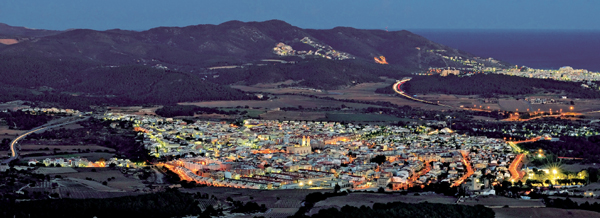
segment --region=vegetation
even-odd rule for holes
[[[462,75],[462,77],[451,75],[445,77],[439,76],[417,76],[402,86],[403,90],[411,94],[424,93],[458,94],[463,95],[479,95],[483,97],[492,97],[495,95],[522,95],[538,93],[542,89],[548,91],[564,91],[570,98],[600,98],[600,92],[594,91],[590,89],[583,88],[580,83],[572,82],[559,81],[548,79],[539,79],[493,74],[480,74],[467,77]],[[389,92],[382,89],[380,92]]]
[[[329,121],[346,122],[384,122],[382,121],[389,122],[396,122],[401,120],[400,118],[393,116],[378,114],[360,114],[340,113],[327,113],[326,116],[325,120]]]
[[[249,100],[257,98],[241,91],[207,81],[199,76],[175,71],[159,69],[146,66],[137,66],[131,65],[115,67],[106,67],[94,62],[53,60],[45,58],[13,56],[0,56],[0,76],[7,79],[0,82],[0,102],[16,100],[27,100],[39,102],[51,102],[60,104],[64,107],[76,109],[89,109],[89,105],[131,105],[148,103],[149,104],[170,104],[188,101],[219,100]]]
[[[534,142],[529,143],[525,143],[519,144],[521,148],[534,150],[541,149],[551,152],[551,153],[560,157],[570,157],[583,158],[584,162],[590,162],[597,163],[600,159],[600,136],[580,137],[562,136],[559,141],[554,142],[552,141],[542,140]]]
[[[53,118],[53,117],[44,114],[42,115],[33,115],[29,113],[18,110],[19,111],[0,112],[0,120],[4,120],[4,121],[9,128],[10,129],[28,130],[45,124]]]
[[[569,198],[565,198],[567,199],[557,198],[552,199],[545,196],[544,201],[547,207],[561,208],[566,209],[576,209],[587,210],[591,211],[600,212],[600,204],[597,202],[592,203],[594,204],[590,204],[587,200],[585,203],[579,204],[578,203],[573,201]]]
[[[40,133],[33,133],[27,137],[28,139],[45,140],[59,140],[65,144],[78,144],[82,143],[87,144],[94,144],[115,149],[117,151],[117,155],[135,161],[143,161],[149,159],[148,152],[144,147],[141,142],[136,141],[139,137],[133,129],[127,122],[116,122],[118,128],[111,128],[110,126],[111,122],[94,119],[87,119],[89,120],[78,123],[84,127],[84,128],[66,130],[64,128],[48,130]]]
[[[311,193],[307,195],[304,201],[304,206],[300,207],[299,209],[294,216],[295,217],[303,217],[306,212],[310,211],[317,202],[324,200],[330,197],[341,196],[348,195],[348,192],[340,192],[338,191],[342,188],[340,186],[336,184],[334,191],[335,192],[328,192],[324,193],[318,192]]]
[[[398,77],[400,75],[408,75],[406,69],[396,66],[384,66],[368,62],[352,60],[337,61],[322,59],[302,60],[296,64],[279,64],[263,66],[251,66],[243,68],[220,70],[218,72],[219,77],[211,79],[216,83],[225,84],[229,84],[237,82],[242,82],[250,85],[260,83],[271,83],[289,80],[301,81],[290,86],[298,86],[328,89],[339,87],[348,86],[360,83],[369,82],[381,81],[380,76]]]
[[[378,164],[379,165],[384,164],[382,163],[386,162],[386,156],[384,155],[378,155],[370,159],[370,162],[373,162]]]
[[[310,217],[317,218],[324,217],[351,217],[355,218],[386,217],[447,217],[449,218],[454,217],[458,218],[467,217],[493,218],[495,214],[493,210],[480,205],[474,206],[458,205],[431,203],[423,203],[413,204],[398,202],[386,203],[388,204],[375,203],[372,208],[364,206],[356,207],[346,205],[339,210],[335,208],[325,209],[321,210],[316,214]]]
[[[156,217],[183,217],[187,215],[201,215],[201,217],[208,217],[211,215],[218,215],[216,210],[209,211],[208,209],[203,212],[198,206],[198,202],[194,200],[193,195],[182,193],[176,190],[169,190],[165,192],[105,199],[62,199],[16,202],[11,200],[0,203],[0,217],[116,217],[143,217],[147,218]]]
[[[240,201],[232,201],[232,203],[234,207],[235,208],[230,211],[233,213],[249,213],[266,212],[267,210],[265,204],[263,204],[259,206],[257,203],[253,202],[246,202],[246,204]]]
[[[155,111],[155,113],[160,116],[164,117],[187,116],[193,116],[200,113],[213,114],[224,114],[228,115],[239,114],[246,114],[249,112],[245,111],[231,110],[220,110],[215,108],[205,107],[200,107],[192,105],[176,105],[174,106],[165,106]]]

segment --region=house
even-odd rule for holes
[[[384,188],[390,183],[391,179],[389,178],[381,177],[383,178],[379,178],[377,181],[377,186],[380,187],[384,187]]]

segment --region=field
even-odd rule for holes
[[[236,111],[234,110],[241,111],[246,111],[247,113],[246,115],[253,118],[259,118],[259,115],[264,113],[268,111],[269,110],[263,109],[253,109],[235,108],[223,108],[219,110],[228,111]]]
[[[78,172],[74,173],[69,173],[62,176],[64,177],[73,179],[73,181],[84,184],[87,186],[99,191],[117,191],[121,190],[126,191],[134,191],[137,189],[142,189],[146,186],[138,179],[136,179],[131,176],[126,176],[117,169],[103,168],[74,168]],[[107,187],[100,183],[104,181],[107,181]],[[108,182],[108,179],[113,177],[115,178]],[[86,178],[91,178],[93,181],[86,180]],[[92,169],[94,169],[98,172],[92,172]]]
[[[292,107],[296,107],[301,106],[305,108],[331,107],[335,107],[339,108],[341,105],[345,105],[349,107],[360,108],[373,107],[377,107],[375,106],[366,104],[352,103],[319,99],[296,95],[282,95],[275,99],[263,101],[254,100],[236,101],[216,101],[198,102],[194,102],[178,103],[181,105],[194,105],[202,107],[229,107],[246,106],[254,108],[273,108]]]
[[[463,202],[459,204],[475,206],[479,204],[490,207],[502,207],[506,205],[510,207],[545,207],[545,205],[541,199],[533,199],[529,200],[509,198],[500,196],[479,196],[475,198],[468,198]]]
[[[40,161],[46,158],[65,158],[78,157],[85,158],[90,161],[97,161],[101,158],[108,159],[114,157],[114,153],[97,152],[93,152],[95,153],[75,153],[69,154],[49,155],[35,156],[25,157],[25,156],[20,158],[22,162],[26,162],[31,159],[35,159],[39,161]],[[40,153],[38,152],[33,152],[36,153]]]
[[[292,93],[299,94],[308,94],[323,97],[329,97],[337,99],[350,99],[364,101],[373,101],[371,102],[382,101],[389,102],[400,106],[407,105],[413,107],[418,107],[426,109],[435,109],[444,110],[448,108],[438,106],[425,104],[402,98],[398,96],[374,93],[376,89],[389,86],[395,80],[389,80],[385,82],[373,83],[364,83],[344,89],[334,90],[324,90],[320,92],[302,89],[282,88],[274,88],[274,86],[265,85],[249,86],[233,86],[231,87],[247,91],[257,91],[278,94]],[[347,103],[343,103],[350,107],[356,107]]]
[[[578,172],[582,170],[587,169],[591,167],[594,168],[598,168],[599,166],[595,164],[564,164],[560,167],[564,170],[574,172]],[[600,183],[594,183],[592,184],[589,185],[597,184],[600,185]]]
[[[327,113],[326,116],[326,120],[328,121],[343,122],[395,122],[403,120],[406,120],[393,116],[377,114],[362,114],[340,113]]]
[[[525,112],[529,110],[533,110],[526,101],[520,100],[516,100],[500,99],[499,102],[500,107],[502,110],[509,111],[516,111]]]
[[[346,88],[334,90],[322,90],[299,88],[277,88],[278,85],[284,83],[269,84],[259,84],[251,86],[234,85],[233,88],[239,89],[244,91],[268,93],[277,95],[279,98],[267,101],[220,101],[179,103],[186,105],[195,105],[207,107],[227,107],[248,106],[254,108],[269,108],[296,107],[301,105],[305,108],[328,107],[338,107],[343,104],[349,107],[360,108],[376,106],[367,104],[357,104],[325,100],[287,94],[299,94],[312,95],[320,97],[328,97],[340,100],[351,100],[377,102],[388,102],[400,106],[407,106],[430,110],[447,110],[450,108],[416,102],[396,95],[374,93],[376,89],[388,87],[396,80],[388,79],[384,82],[372,83],[364,83]],[[576,105],[564,104],[560,103],[554,104],[531,104],[523,100],[515,100],[513,97],[505,96],[499,99],[497,103],[485,103],[481,97],[474,95],[421,94],[418,94],[417,98],[452,106],[455,110],[461,107],[468,108],[476,107],[487,110],[500,110],[525,112],[530,111],[559,111],[581,113],[591,119],[600,119],[600,99],[567,99],[568,102],[573,101]],[[558,98],[563,95],[549,95],[537,96],[538,97],[547,97]],[[586,112],[598,111],[593,115]],[[274,116],[274,119],[280,119],[282,116]],[[289,84],[291,81],[283,82]],[[570,109],[571,105],[575,108]]]
[[[316,192],[326,192],[332,190],[311,190],[307,189],[301,190],[297,189],[283,190],[263,190],[241,189],[229,188],[207,187],[199,187],[197,188],[181,190],[184,192],[193,193],[200,193],[217,196],[218,200],[222,201],[229,197],[230,197],[235,201],[242,201],[244,202],[253,201],[260,205],[264,203],[267,208],[271,209],[268,213],[259,215],[262,216],[269,217],[284,218],[292,215],[298,210],[301,205],[301,203],[309,193]],[[254,217],[254,215],[249,215],[248,217]]]
[[[24,132],[26,131],[24,130],[17,130],[9,129],[8,126],[0,126],[0,140],[7,138],[12,140],[13,139]]]
[[[73,173],[77,173],[78,171],[73,168],[67,167],[40,167],[33,172],[46,175],[55,174],[62,174]]]
[[[34,153],[38,154],[41,153],[52,155],[54,149],[58,149],[57,152],[69,152],[78,153],[78,148],[84,151],[88,149],[91,151],[112,153],[116,150],[111,148],[95,145],[56,145],[34,144],[22,144],[21,147],[21,155],[26,155]],[[44,149],[48,148],[48,150]]]
[[[575,217],[580,218],[584,217],[589,218],[596,217],[600,217],[600,213],[595,212],[591,211],[579,210],[564,209],[556,208],[492,208],[496,214],[495,218],[560,218]]]
[[[70,124],[59,127],[61,128],[70,130],[68,129],[77,129],[82,128],[84,127],[79,124],[75,123],[72,124]]]
[[[326,118],[325,113],[321,112],[315,112],[283,111],[269,111],[258,116],[262,119],[273,120],[316,120]]]
[[[367,206],[372,207],[374,203],[383,203],[394,202],[398,201],[408,203],[416,203],[425,202],[436,203],[453,204],[456,200],[456,198],[442,195],[434,194],[422,195],[416,196],[411,193],[407,195],[402,195],[399,193],[390,194],[372,193],[361,193],[355,192],[346,196],[332,197],[327,199],[323,201],[317,202],[314,207],[311,211],[311,214],[317,213],[319,210],[334,207],[338,209],[346,205],[354,206],[359,207],[363,205]]]

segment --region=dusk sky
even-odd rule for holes
[[[303,28],[329,29],[338,26],[348,26],[357,28],[380,29],[387,27],[391,29],[573,29],[600,30],[600,0],[546,0],[542,1],[526,0],[499,0],[495,1],[479,0],[387,0],[360,1],[338,0],[325,1],[307,0],[217,0],[210,1],[194,0],[176,0],[170,1],[148,0],[96,0],[92,1],[72,0],[4,0],[0,5],[0,22],[15,26],[23,26],[31,28],[62,30],[72,28],[85,28],[101,30],[117,28],[135,30],[143,30],[160,26],[184,26],[202,24],[219,24],[230,20],[259,21],[278,19]]]

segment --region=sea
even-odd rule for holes
[[[415,29],[409,31],[427,38],[432,41],[465,51],[477,56],[485,58],[491,57],[495,59],[505,61],[514,65],[524,66],[541,69],[557,69],[564,66],[570,66],[576,69],[585,69],[595,72],[600,72],[600,30],[449,30]]]

